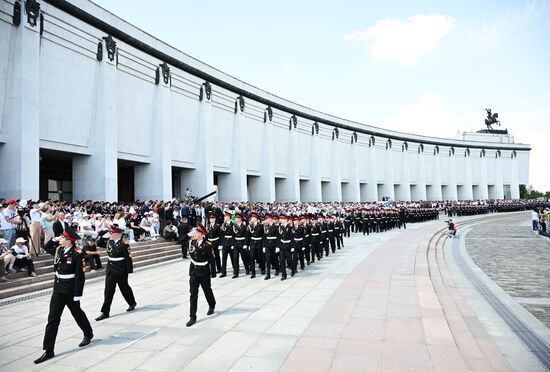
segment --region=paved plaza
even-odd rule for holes
[[[499,337],[481,321],[489,313],[480,306],[471,307],[456,289],[463,287],[459,281],[450,293],[456,307],[452,309],[435,284],[425,249],[432,236],[445,225],[442,220],[420,224],[409,225],[407,229],[366,236],[355,234],[345,241],[345,248],[283,282],[277,277],[268,281],[261,278],[216,279],[212,282],[217,304],[215,315],[206,318],[207,304],[200,292],[198,324],[190,328],[185,327],[189,312],[188,289],[188,260],[178,260],[135,272],[130,279],[139,305],[134,313],[127,313],[121,294],[117,292],[110,318],[99,323],[92,320],[95,338],[87,348],[78,348],[82,335],[68,311],[64,313],[56,346],[56,358],[37,366],[31,362],[41,354],[41,344],[48,311],[49,295],[0,306],[0,371],[40,370],[65,371],[85,370],[120,371],[229,371],[414,371],[521,370],[520,365],[534,371],[544,369],[516,338],[508,340],[516,352],[515,356],[502,351],[494,340]],[[103,281],[96,280],[86,285],[82,305],[90,320],[98,316],[103,297]],[[473,290],[470,295],[482,302]]]
[[[496,221],[492,221],[473,226],[466,239],[466,247],[472,260],[497,284],[548,327],[550,327],[550,239],[533,233],[529,214],[516,214]]]

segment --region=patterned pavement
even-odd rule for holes
[[[550,239],[539,236],[531,231],[530,212],[522,214],[515,214],[499,220],[481,223],[472,227],[466,238],[466,246],[468,253],[472,259],[490,278],[550,329]]]

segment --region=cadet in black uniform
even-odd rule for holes
[[[221,272],[220,278],[225,277],[227,269],[227,257],[229,256],[234,272],[235,270],[235,265],[232,252],[234,241],[233,239],[234,235],[231,219],[233,213],[226,211],[224,215],[224,222],[220,228],[220,237],[222,240],[221,244],[222,244]]]
[[[194,230],[191,244],[189,248],[189,253],[191,261],[189,269],[190,303],[190,318],[185,326],[189,327],[196,323],[196,318],[199,285],[202,288],[209,306],[207,316],[214,314],[216,302],[211,286],[211,278],[216,278],[216,273],[210,271],[210,267],[209,263],[213,260],[211,244],[205,237],[208,231],[200,224]]]
[[[269,280],[271,277],[271,267],[273,266],[275,273],[276,277],[279,273],[279,262],[277,258],[277,254],[279,250],[277,247],[277,227],[274,222],[274,215],[268,215],[265,222],[264,229],[264,242],[263,240],[265,257],[264,259],[266,266],[266,275],[265,280]]]
[[[133,272],[133,263],[127,238],[122,239],[122,235],[124,231],[116,226],[111,226],[111,235],[107,244],[108,261],[106,271],[105,281],[104,300],[101,310],[101,315],[94,320],[100,321],[109,317],[111,305],[117,284],[124,298],[129,306],[127,311],[133,311],[137,304],[132,290],[128,283],[128,275]]]
[[[287,274],[286,270],[287,264],[291,269],[291,276],[295,276],[295,271],[294,264],[292,258],[292,254],[294,250],[292,247],[292,234],[291,227],[287,223],[289,218],[283,214],[280,218],[281,224],[278,229],[278,241],[280,249],[280,260],[281,280],[285,280],[287,278]]]
[[[265,263],[263,257],[263,229],[262,224],[258,223],[259,217],[257,213],[253,212],[250,216],[250,223],[247,229],[247,245],[250,254],[249,259],[249,265],[251,273],[251,278],[255,278],[256,274],[256,263],[257,261],[262,273],[260,274],[265,275]]]
[[[314,263],[316,256],[319,261],[322,255],[322,248],[320,243],[321,235],[321,229],[316,216],[312,216],[311,220],[312,224],[311,229],[311,262]]]
[[[67,306],[78,325],[85,335],[79,347],[87,346],[93,338],[93,333],[90,323],[80,305],[80,298],[82,297],[85,280],[85,272],[86,266],[84,260],[84,256],[81,250],[76,248],[75,243],[80,238],[76,232],[70,227],[66,226],[65,231],[58,241],[50,240],[43,249],[54,256],[54,269],[55,275],[53,292],[51,298],[47,325],[46,326],[43,347],[44,352],[42,356],[34,361],[36,365],[54,357],[54,347],[62,313],[65,306]]]
[[[330,245],[330,249],[334,254],[336,251],[336,238],[335,223],[334,216],[329,216],[329,219],[327,223],[327,235]],[[327,255],[328,257],[328,252]]]
[[[352,222],[352,217],[351,215],[347,210],[346,213],[344,220],[344,225],[345,231],[344,236],[346,237],[350,237],[350,233]]]
[[[211,247],[214,259],[211,265],[211,272],[220,273],[222,269],[220,255],[219,251],[221,250],[220,241],[220,226],[216,223],[217,217],[214,212],[210,212],[209,216],[210,226],[207,235],[207,240],[211,243]]]
[[[235,266],[234,267],[234,271],[233,280],[239,276],[239,256],[240,256],[244,266],[246,275],[250,274],[249,273],[249,266],[248,253],[245,248],[246,244],[247,232],[246,225],[244,222],[244,218],[241,213],[236,213],[236,224],[233,225],[234,239],[233,258]]]
[[[293,230],[292,228],[293,238],[294,252],[293,257],[294,267],[294,271],[297,271],[297,266],[299,260],[300,266],[301,270],[305,270],[305,263],[304,256],[305,252],[304,241],[305,230],[301,221],[305,221],[297,216],[293,218]]]

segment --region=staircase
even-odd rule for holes
[[[7,275],[9,282],[0,283],[0,299],[44,289],[51,288],[54,282],[53,261],[53,256],[43,252],[39,257],[33,257],[33,260],[37,277],[30,277],[28,271],[23,271]],[[168,242],[162,239],[155,241],[138,242],[131,244],[131,248],[134,268],[140,267],[174,259],[181,258],[181,246],[174,242]],[[107,254],[105,248],[98,248],[100,255],[103,269],[93,272],[86,271],[86,279],[104,275],[107,261]]]

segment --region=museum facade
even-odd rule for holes
[[[169,199],[182,196],[187,188],[198,197],[217,189],[217,199],[225,201],[369,201],[390,198],[397,200],[519,199],[519,185],[528,184],[530,145],[518,144],[508,133],[466,133],[459,139],[445,139],[392,131],[339,118],[304,107],[247,84],[173,48],[91,2],[83,0],[0,0],[0,53],[4,57],[0,61],[0,197],[33,199],[96,200]]]

